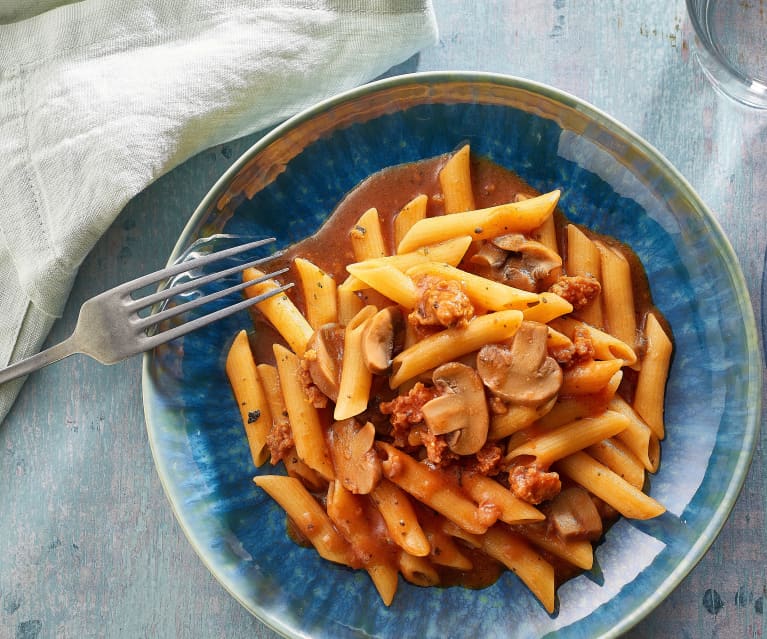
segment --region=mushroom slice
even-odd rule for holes
[[[362,334],[362,342],[361,346],[363,359],[366,366],[373,374],[384,374],[390,367],[395,348],[396,338],[402,329],[404,322],[402,312],[398,306],[388,306],[378,312],[366,321]]]
[[[457,362],[450,362],[435,368],[432,378],[435,386],[441,394],[423,405],[421,410],[427,427],[434,435],[447,435],[447,442],[450,450],[459,455],[470,455],[479,451],[486,442],[489,423],[489,415],[482,381],[473,368]]]
[[[508,252],[508,256],[502,267],[498,269],[501,281],[521,289],[534,292],[547,289],[555,279],[555,271],[561,267],[562,260],[560,255],[543,244],[527,238],[521,234],[509,234],[492,239],[493,245]]]
[[[373,446],[375,438],[375,429],[372,423],[368,422],[361,428],[354,418],[349,418],[344,420],[333,423],[330,430],[332,443],[331,454],[336,478],[349,491],[356,494],[369,494],[378,483],[382,474],[381,463]]]
[[[510,344],[489,344],[482,347],[477,355],[477,371],[485,385],[493,393],[507,402],[535,407],[546,403],[559,392],[563,378],[562,370],[555,360],[547,355],[547,326],[537,322],[523,321]]]
[[[592,499],[586,490],[576,485],[562,490],[552,501],[549,507],[548,517],[552,525],[563,538],[576,538],[594,541],[601,537],[603,530],[603,523],[598,511]]]
[[[470,263],[483,267],[491,269],[501,269],[507,258],[507,252],[491,242],[482,242],[476,253],[469,259]]]
[[[344,330],[342,325],[331,323],[319,327],[309,339],[304,357],[308,366],[308,371],[313,383],[317,386],[319,390],[333,401],[337,401],[339,389],[340,373],[344,347]]]

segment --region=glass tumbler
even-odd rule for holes
[[[694,52],[706,75],[717,90],[740,103],[756,108],[767,109],[767,0],[686,0],[687,9],[695,35]]]

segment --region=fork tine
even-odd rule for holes
[[[290,283],[278,288],[270,290],[260,295],[242,301],[233,305],[195,319],[141,340],[141,350],[145,351],[187,334],[197,329],[261,302],[273,296],[284,292],[292,287],[295,283]]]
[[[136,312],[151,305],[161,301],[167,300],[179,294],[202,286],[209,283],[243,271],[248,268],[259,266],[266,261],[270,261],[279,257],[284,254],[284,251],[279,251],[271,255],[238,265],[200,277],[175,285],[169,287],[128,302],[125,306],[129,312]],[[284,269],[280,274],[286,271]]]
[[[143,330],[160,322],[180,314],[194,309],[204,304],[221,298],[244,289],[251,285],[256,284],[283,274],[289,271],[288,267],[282,269],[259,277],[248,281],[238,283],[228,288],[217,291],[150,315],[140,319],[133,324],[138,329]],[[203,278],[198,281],[201,282]]]
[[[236,255],[242,252],[274,242],[275,237],[262,239],[212,253],[175,264],[163,269],[140,277],[117,286],[112,291],[121,294],[129,294],[133,291],[192,269],[201,267],[224,258]]]

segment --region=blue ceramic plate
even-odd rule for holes
[[[514,78],[483,74],[435,73],[392,78],[343,94],[294,117],[258,142],[222,177],[191,218],[170,259],[176,259],[196,240],[214,235],[275,236],[286,246],[313,233],[349,189],[380,168],[442,154],[469,140],[473,151],[514,170],[539,191],[562,188],[561,208],[574,221],[629,243],[646,267],[654,299],[672,325],[677,345],[666,398],[667,438],[663,443],[661,468],[651,481],[650,493],[669,508],[664,516],[648,522],[619,521],[596,551],[596,568],[559,588],[557,613],[549,615],[510,572],[486,590],[424,589],[402,583],[391,608],[383,607],[367,575],[330,564],[288,540],[282,511],[251,483],[253,470],[241,423],[224,375],[222,353],[237,330],[251,327],[248,314],[237,315],[146,356],[143,382],[148,431],[158,471],[178,520],[205,564],[235,598],[267,625],[289,637],[456,637],[582,637],[615,636],[631,627],[669,594],[707,550],[724,523],[742,486],[755,444],[761,400],[761,363],[755,322],[742,273],[722,231],[693,190],[672,166],[644,141],[598,110],[550,87]]]

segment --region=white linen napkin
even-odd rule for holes
[[[436,21],[428,0],[80,0],[0,27],[0,367],[34,353],[40,348],[55,318],[61,313],[80,263],[127,202],[155,179],[203,149],[273,125],[318,100],[370,80],[437,41]],[[0,386],[0,422],[6,416],[21,386],[21,381]],[[41,3],[46,10],[54,0]]]

